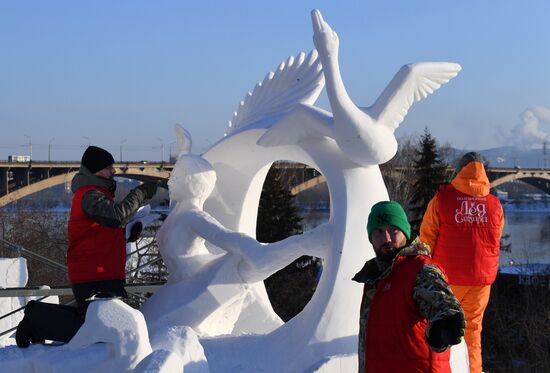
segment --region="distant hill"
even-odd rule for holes
[[[486,160],[491,167],[513,167],[518,166],[524,168],[550,168],[550,148],[547,152],[546,161],[542,149],[534,149],[524,150],[511,146],[505,146],[501,147],[483,150],[477,150]],[[470,150],[461,150],[455,149],[447,160],[452,164],[453,160],[459,157]]]

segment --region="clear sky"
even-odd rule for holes
[[[425,0],[330,1],[288,0],[272,1],[118,1],[106,0],[84,1],[65,0],[45,1],[3,0],[0,5],[0,160],[9,154],[28,154],[32,143],[34,160],[47,159],[49,143],[52,159],[79,159],[84,147],[90,143],[110,149],[118,160],[121,147],[124,160],[160,160],[163,148],[166,161],[170,147],[175,152],[173,125],[180,122],[193,134],[195,152],[201,152],[220,139],[239,102],[266,74],[289,56],[313,49],[310,9],[318,8],[340,36],[340,60],[343,77],[350,96],[359,106],[370,106],[401,65],[423,61],[447,61],[460,63],[463,69],[457,77],[426,100],[415,104],[397,132],[398,137],[421,133],[426,125],[438,140],[460,148],[482,149],[515,143],[540,146],[550,130],[550,0],[465,0],[459,1]],[[329,109],[323,94],[317,105]]]

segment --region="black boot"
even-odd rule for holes
[[[25,348],[29,346],[31,342],[34,343],[43,343],[46,341],[44,339],[34,338],[32,334],[30,317],[32,317],[34,305],[35,305],[36,301],[29,301],[26,306],[24,312],[24,317],[18,325],[16,332],[16,342],[18,347]]]
[[[26,347],[31,343],[42,342],[47,339],[52,341],[67,342],[73,337],[84,322],[84,314],[75,307],[62,305],[30,301],[27,305],[24,318],[19,325],[16,334],[16,341],[18,346],[22,347]]]

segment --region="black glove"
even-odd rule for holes
[[[435,350],[444,350],[449,346],[459,344],[464,333],[466,323],[462,311],[455,314],[436,321],[431,324],[426,334],[427,341],[430,347]]]
[[[139,222],[135,222],[130,229],[130,234],[127,240],[127,242],[134,242],[139,238],[143,228],[143,224],[142,223],[138,221]]]
[[[151,199],[155,194],[157,190],[157,184],[152,182],[143,182],[138,188],[142,190],[145,194],[145,199]]]

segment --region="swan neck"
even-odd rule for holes
[[[341,75],[338,60],[338,56],[333,56],[329,55],[322,58],[323,69],[324,71],[327,94],[333,111],[333,115],[337,116],[342,111],[346,110],[341,108],[353,107],[354,105],[346,91]]]

